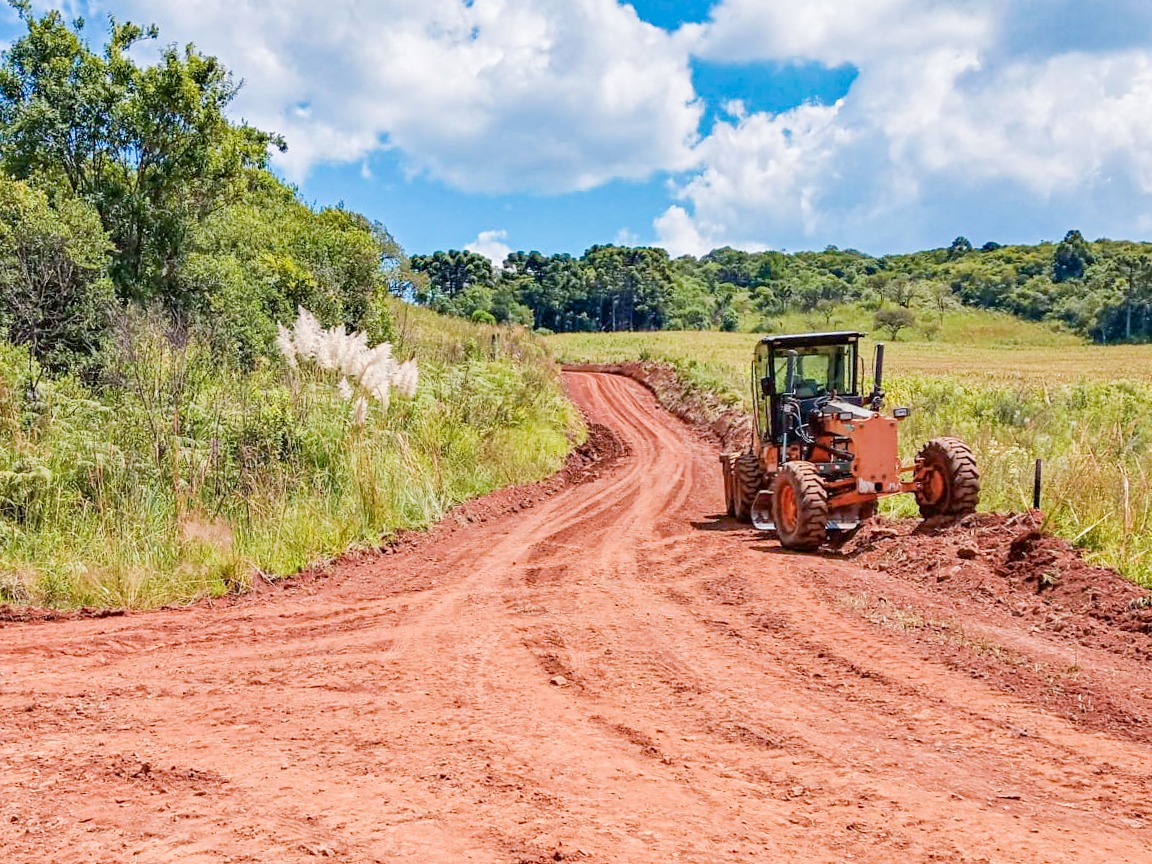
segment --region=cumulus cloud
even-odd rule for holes
[[[195,41],[201,49],[222,57],[246,83],[236,106],[253,123],[285,134],[291,148],[280,164],[289,176],[300,180],[320,162],[356,162],[385,147],[397,150],[411,173],[425,173],[464,191],[556,193],[593,188],[609,180],[646,178],[657,170],[683,170],[691,165],[702,107],[696,102],[686,53],[667,32],[642,22],[631,7],[609,0],[571,0],[559,4],[545,0],[334,0],[320,5],[309,0],[110,0],[103,0],[121,16],[160,24],[164,37]]]
[[[858,64],[868,59],[913,50],[971,47],[991,39],[993,22],[978,10],[990,7],[990,3],[970,0],[808,0],[802,3],[766,3],[761,0],[724,0],[713,9],[709,23],[685,27],[680,37],[697,56],[724,62],[801,59],[837,66],[847,63]]]
[[[485,256],[491,261],[494,267],[500,268],[507,257],[512,251],[511,247],[506,244],[508,233],[504,230],[490,230],[480,232],[476,240],[465,246],[465,250]]]
[[[291,179],[301,180],[320,163],[367,164],[372,154],[391,149],[407,169],[467,192],[554,194],[591,189],[613,181],[670,177],[671,199],[653,224],[658,237],[673,253],[706,251],[714,246],[808,248],[833,243],[883,252],[945,243],[958,233],[1001,240],[1057,236],[1072,226],[1094,235],[1131,236],[1152,221],[1152,6],[1140,0],[1095,4],[1067,0],[807,0],[797,3],[718,0],[706,21],[671,33],[643,22],[623,0],[332,0],[324,4],[293,0],[70,0],[95,21],[105,12],[161,25],[164,38],[191,41],[222,58],[246,83],[236,105],[238,115],[286,136],[291,148],[279,163]],[[847,95],[834,105],[802,105],[779,114],[757,112],[734,98],[705,137],[698,130],[704,110],[692,87],[692,59],[718,63],[851,64],[858,72]],[[505,237],[480,235],[473,245],[502,244]]]
[[[821,227],[820,197],[826,177],[837,170],[832,158],[849,143],[852,134],[837,123],[843,103],[830,106],[807,105],[776,117],[760,112],[717,124],[711,135],[698,148],[705,168],[682,187],[679,196],[694,205],[691,218],[683,206],[673,206],[655,222],[657,234],[673,254],[696,254],[723,244],[748,249],[764,246],[767,238],[799,231],[806,235],[816,235]]]
[[[682,34],[700,57],[854,63],[859,73],[848,95],[834,106],[804,105],[778,115],[754,113],[722,123],[697,147],[703,168],[676,187],[680,200],[654,222],[658,236],[676,252],[720,243],[807,247],[831,242],[885,251],[945,243],[958,233],[1008,230],[996,238],[1054,236],[1075,225],[1102,233],[1130,236],[1152,204],[1152,130],[1146,120],[1152,105],[1152,39],[1135,48],[1118,27],[1098,24],[1088,47],[1074,48],[1052,37],[1050,54],[1019,50],[1027,24],[1051,33],[1061,29],[1022,2],[910,2],[906,0],[813,0],[803,5],[724,0],[708,22]],[[1056,1],[1048,13],[1071,14],[1071,6]],[[1012,207],[1012,219],[998,211]]]

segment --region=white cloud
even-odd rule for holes
[[[821,187],[830,172],[835,173],[833,158],[839,149],[847,145],[852,134],[836,124],[842,106],[805,106],[776,117],[761,112],[719,124],[699,148],[705,168],[681,189],[680,196],[694,205],[692,216],[681,206],[673,206],[654,223],[659,239],[675,254],[698,253],[720,245],[752,248],[765,245],[767,238],[798,230],[807,235],[817,234],[822,216],[819,208]]]
[[[917,51],[942,47],[961,48],[987,43],[994,33],[991,19],[980,11],[992,7],[991,0],[808,0],[798,3],[766,3],[761,0],[724,0],[713,9],[709,23],[687,27],[680,36],[697,56],[724,62],[801,59],[837,66],[846,63],[859,64],[870,59],[906,52],[910,47]]]
[[[702,256],[712,249],[726,244],[713,239],[706,239],[697,221],[682,207],[674,205],[654,220],[654,226],[658,239],[658,244],[666,249],[673,258],[685,255]]]
[[[714,10],[713,20],[684,36],[702,57],[773,60],[800,59],[855,64],[859,74],[847,96],[833,107],[803,106],[779,115],[737,115],[721,124],[697,147],[703,168],[678,186],[679,201],[654,222],[658,235],[669,245],[745,244],[759,242],[795,249],[834,243],[885,251],[945,243],[958,233],[1009,231],[1033,239],[1079,226],[1091,232],[1129,236],[1152,206],[1152,40],[1145,36],[1143,47],[1056,51],[1044,56],[1008,51],[1009,38],[1017,39],[1023,3],[914,3],[907,0],[816,0],[799,6],[728,0]]]
[[[254,124],[284,133],[291,148],[280,164],[291,177],[301,180],[317,163],[358,161],[381,148],[396,148],[411,172],[425,172],[461,190],[493,192],[560,192],[589,189],[615,178],[644,179],[657,170],[683,170],[691,165],[701,107],[696,103],[686,54],[667,32],[642,22],[631,8],[610,0],[477,0],[467,3],[456,0],[335,0],[320,4],[305,0],[198,0],[104,0],[121,16],[161,24],[163,38],[195,41],[201,49],[220,56],[246,83],[236,105]]]
[[[613,244],[619,246],[635,247],[639,245],[641,241],[637,234],[626,227],[622,227],[616,233],[613,240]]]
[[[295,180],[322,163],[367,164],[372,155],[391,148],[408,170],[467,192],[557,194],[665,172],[673,176],[673,199],[654,223],[658,235],[674,252],[703,251],[716,245],[804,248],[832,243],[882,251],[945,243],[958,233],[1001,240],[1056,236],[1072,226],[1092,235],[1130,236],[1152,216],[1152,7],[1138,0],[1093,4],[1072,0],[811,0],[789,3],[760,0],[719,0],[707,21],[669,33],[641,21],[631,7],[615,0],[334,0],[323,5],[299,0],[89,0],[87,19],[96,22],[109,7],[120,17],[159,23],[164,39],[191,40],[222,59],[247,82],[235,107],[256,125],[284,133],[291,149],[279,164]],[[703,106],[696,99],[689,65],[693,57],[716,63],[793,61],[855,66],[859,76],[836,106],[805,105],[774,116],[734,97],[705,139],[697,133]]]
[[[480,232],[476,240],[465,246],[465,250],[485,256],[491,261],[494,267],[500,268],[507,257],[513,250],[505,242],[508,236],[507,230],[489,230]]]

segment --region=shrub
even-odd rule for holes
[[[78,200],[62,196],[53,209],[46,194],[21,182],[0,178],[0,322],[5,325],[10,342],[28,346],[31,354],[40,364],[53,370],[91,367],[105,335],[113,296],[112,284],[106,276],[110,245],[95,211]]]

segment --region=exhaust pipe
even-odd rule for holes
[[[874,386],[871,395],[871,410],[878,411],[881,409],[884,398],[883,383],[883,377],[884,355],[885,347],[883,343],[877,343],[875,352]]]

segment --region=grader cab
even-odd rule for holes
[[[958,438],[942,437],[927,442],[911,464],[902,464],[898,446],[898,423],[910,414],[908,408],[895,408],[889,416],[882,413],[884,345],[877,345],[872,389],[864,395],[859,352],[861,332],[843,331],[763,337],[756,347],[752,367],[754,434],[749,452],[721,455],[727,513],[762,530],[774,531],[783,547],[805,551],[819,547],[831,533],[850,533],[875,513],[879,497],[912,492],[923,516],[960,515],[974,511],[979,500],[980,476],[970,448]]]

